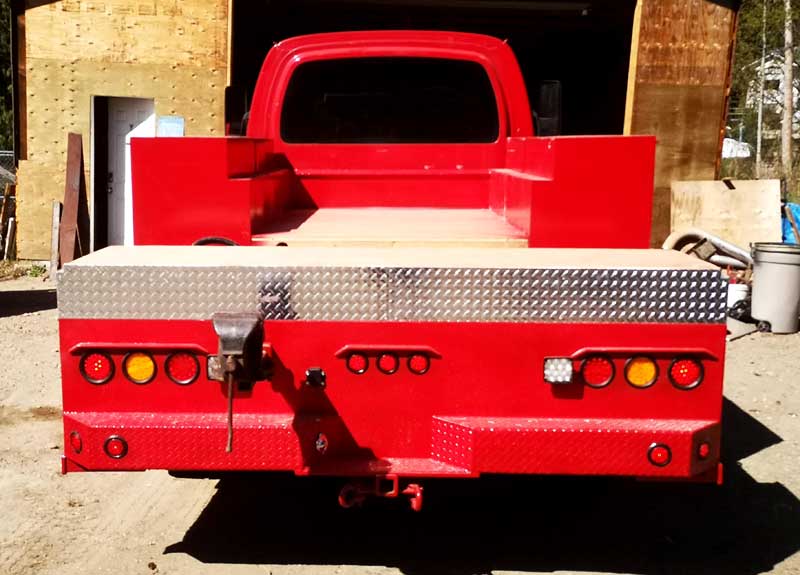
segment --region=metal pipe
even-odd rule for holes
[[[743,270],[747,268],[747,264],[737,259],[725,255],[715,254],[709,258],[709,262],[719,267],[724,268],[730,267],[736,269]]]
[[[688,229],[676,231],[669,235],[662,245],[662,249],[673,250],[680,250],[687,245],[691,243],[695,243],[704,239],[709,241],[716,249],[719,253],[739,261],[745,266],[753,264],[753,260],[748,251],[738,246],[719,237],[697,228],[688,228]]]

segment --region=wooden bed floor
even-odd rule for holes
[[[253,236],[254,243],[262,245],[321,246],[419,247],[424,246],[453,247],[526,247],[528,240],[524,232],[508,223],[504,217],[488,209],[389,208],[377,208],[325,208],[314,210],[298,210],[288,211],[265,232]]]

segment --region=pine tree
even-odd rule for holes
[[[10,150],[13,146],[13,127],[11,49],[11,17],[10,0],[0,0],[0,150]]]

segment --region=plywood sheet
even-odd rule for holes
[[[196,267],[376,267],[397,268],[420,267],[486,269],[484,268],[635,269],[719,270],[716,266],[674,250],[620,249],[542,249],[532,248],[510,249],[493,249],[445,248],[433,250],[424,248],[385,248],[342,247],[334,249],[318,247],[208,246],[137,246],[131,247],[113,246],[98,251],[70,263],[65,267],[122,266]]]
[[[729,63],[729,52],[731,41],[731,27],[735,13],[731,9],[709,0],[643,0],[638,43],[637,72],[637,82],[676,85],[693,85],[720,86],[726,82]]]
[[[254,240],[266,245],[311,246],[418,247],[430,246],[443,247],[527,247],[528,239],[524,232],[513,226],[502,216],[488,209],[373,208],[332,208],[313,211],[297,210],[287,212],[284,218],[274,223],[267,233],[256,236]]]
[[[714,179],[720,143],[720,130],[724,123],[726,94],[735,19],[734,10],[709,0],[639,0],[638,8],[641,12],[634,35],[637,53],[631,59],[634,69],[630,78],[628,112],[626,119],[626,133],[656,135],[657,143],[651,243],[659,246],[670,231],[670,186],[673,181]]]
[[[752,242],[781,242],[780,184],[778,180],[735,180],[730,182],[731,190],[723,181],[678,181],[672,183],[671,216],[672,231],[694,227],[707,231],[746,249]]]

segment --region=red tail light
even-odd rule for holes
[[[169,378],[174,382],[181,385],[187,385],[193,383],[199,375],[200,367],[197,358],[192,354],[184,352],[179,352],[170,355],[166,360],[165,365],[165,370]]]
[[[669,371],[669,377],[674,386],[680,389],[686,390],[691,389],[699,385],[703,378],[703,368],[701,363],[695,359],[687,358],[679,358],[672,362]]]
[[[380,371],[385,374],[393,374],[399,369],[399,359],[397,355],[393,353],[383,353],[378,357],[377,366]]]
[[[648,458],[650,463],[658,467],[663,467],[669,464],[672,456],[670,448],[666,445],[653,443],[648,450]]]
[[[414,353],[408,359],[408,367],[411,372],[418,375],[422,375],[428,371],[430,367],[430,359],[426,354]]]
[[[91,383],[97,385],[106,383],[113,377],[115,369],[113,361],[110,356],[103,353],[93,352],[83,356],[80,362],[80,370],[85,379]]]
[[[367,371],[369,364],[367,356],[361,353],[354,352],[347,357],[346,364],[348,369],[355,374],[362,374]]]
[[[126,455],[128,451],[128,446],[126,441],[122,437],[115,435],[108,437],[104,444],[104,450],[109,457],[116,459],[120,459]]]
[[[610,359],[600,356],[596,356],[585,359],[581,368],[581,373],[584,381],[589,387],[599,388],[608,385],[612,380],[615,374],[615,368],[613,363]]]

